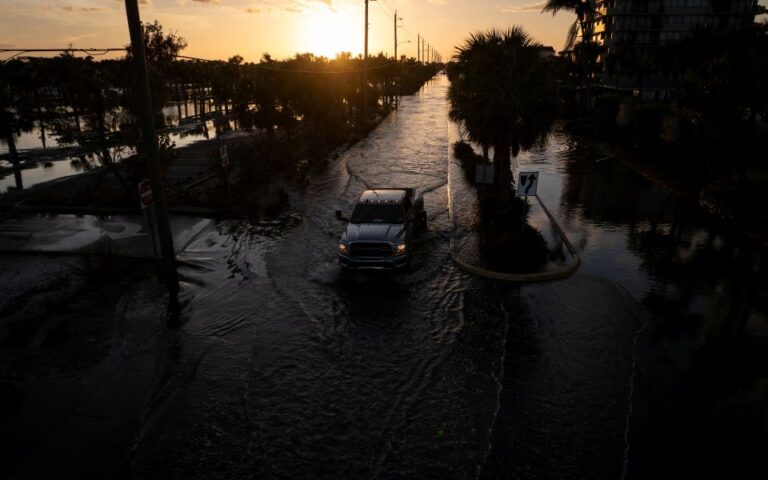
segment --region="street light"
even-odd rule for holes
[[[402,44],[411,43],[411,40],[407,40],[399,42],[395,45],[395,61],[399,61],[397,55],[397,47]]]

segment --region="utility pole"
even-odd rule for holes
[[[364,52],[364,59],[368,59],[368,47],[369,41],[368,43],[369,20],[369,1],[377,1],[375,0],[365,0],[365,22],[364,29],[365,33]]]
[[[420,34],[417,34],[417,62],[419,62],[420,64],[421,59],[420,55],[421,43],[421,39]]]
[[[159,234],[164,268],[164,275],[169,294],[167,325],[178,325],[180,309],[178,298],[179,284],[172,234],[166,202],[163,182],[158,159],[157,144],[157,138],[154,123],[143,35],[137,0],[125,0],[126,10],[131,42],[136,83],[137,104],[144,146],[145,161],[149,171],[153,198],[156,211],[157,230]]]
[[[395,9],[394,16],[394,59],[397,63],[398,59],[398,54],[397,50],[398,44],[397,30],[398,26],[397,23],[398,19],[397,15],[397,11]]]

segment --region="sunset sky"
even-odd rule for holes
[[[166,29],[175,31],[189,42],[185,55],[221,59],[240,54],[247,60],[257,61],[265,51],[277,58],[285,58],[301,51],[330,56],[341,50],[359,54],[363,49],[364,0],[141,0],[140,10],[143,22],[159,20]],[[540,13],[543,2],[535,0],[377,0],[370,3],[370,54],[383,51],[391,56],[393,49],[393,11],[403,18],[398,36],[401,43],[398,53],[416,57],[416,34],[422,34],[446,59],[471,31],[520,24],[539,41],[560,49],[573,17],[567,13],[555,16]],[[123,0],[0,0],[0,48],[66,48],[70,43],[75,47],[119,47],[129,43]]]

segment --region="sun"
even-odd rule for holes
[[[339,52],[351,52],[355,55],[361,52],[363,40],[362,25],[358,28],[355,16],[350,11],[333,11],[327,10],[307,12],[303,20],[299,37],[299,52],[310,52],[316,55],[332,58]]]

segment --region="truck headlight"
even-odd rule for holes
[[[397,244],[393,246],[393,251],[395,255],[402,255],[406,253],[407,251],[407,247],[405,243],[400,243],[402,244]]]
[[[347,255],[349,251],[349,246],[343,243],[340,243],[338,249],[339,249],[339,253],[343,255]]]

